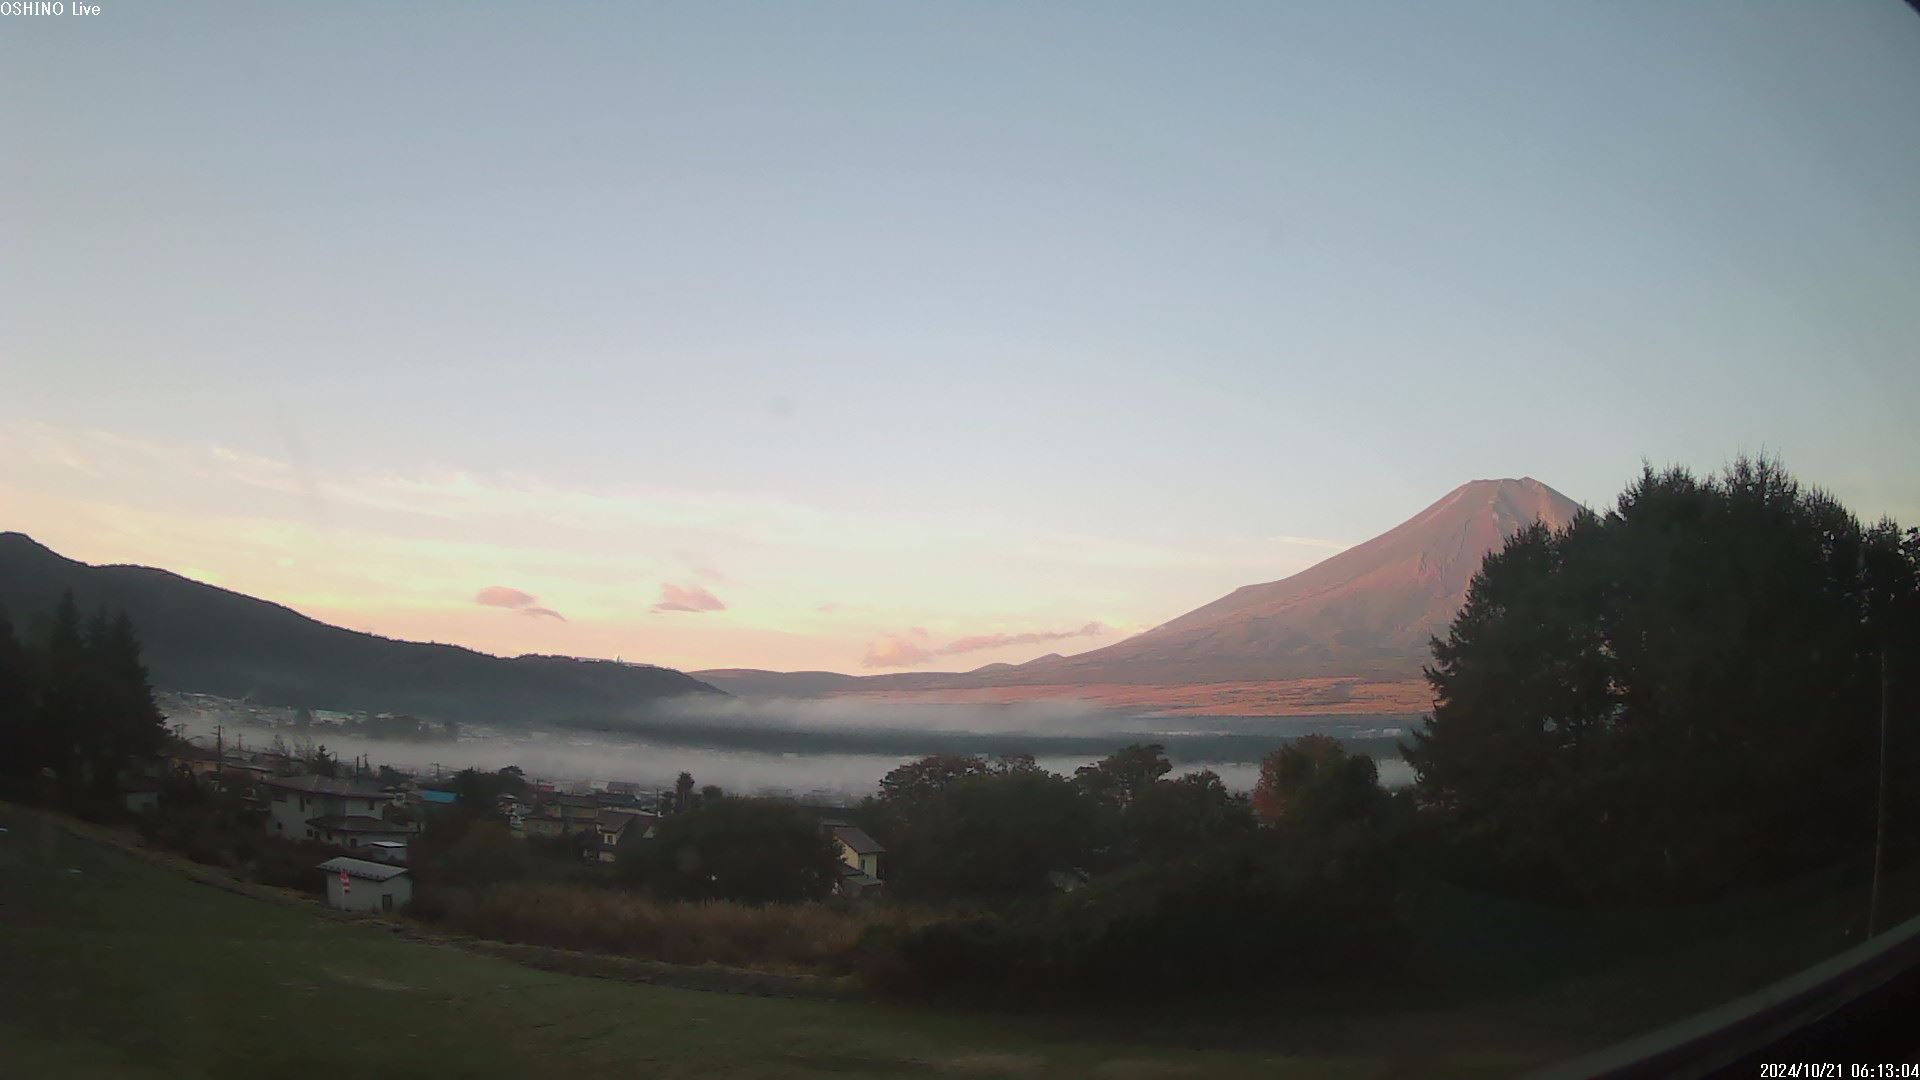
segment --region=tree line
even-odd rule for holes
[[[1434,817],[1432,837],[1461,872],[1491,888],[1571,902],[1660,902],[1706,898],[1832,864],[1913,847],[1919,804],[1910,786],[1920,760],[1914,717],[1920,681],[1920,534],[1887,521],[1866,527],[1829,494],[1801,485],[1776,462],[1740,460],[1715,477],[1646,469],[1605,514],[1583,513],[1563,529],[1525,528],[1485,560],[1427,673],[1437,703],[1404,752],[1416,772],[1419,801]]]
[[[0,781],[16,793],[29,793],[50,778],[70,806],[98,805],[115,799],[123,770],[164,747],[167,731],[151,690],[134,627],[125,613],[110,616],[104,609],[84,620],[69,590],[42,624],[23,641],[4,612],[0,610]]]

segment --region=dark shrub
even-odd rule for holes
[[[1281,989],[1371,973],[1392,960],[1394,879],[1383,843],[1367,831],[1297,836],[1270,831],[1214,847],[1185,860],[1145,865],[1074,893],[997,914],[935,923],[889,941],[891,956],[877,949],[862,970],[877,989],[912,995],[953,994],[1001,999],[1224,992],[1253,987]]]
[[[840,860],[816,821],[791,805],[773,800],[725,798],[665,819],[648,845],[632,855],[642,863],[629,871],[632,880],[644,880],[650,890],[663,899],[723,899],[751,903],[790,903],[822,899],[832,891],[839,877]]]

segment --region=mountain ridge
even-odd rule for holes
[[[619,716],[663,698],[724,692],[671,668],[535,654],[504,658],[449,644],[404,641],[333,626],[280,604],[201,582],[164,569],[127,564],[89,564],[66,557],[19,532],[0,532],[0,606],[19,624],[51,611],[63,592],[71,589],[83,613],[100,607],[126,611],[136,626],[155,688],[258,701],[265,704],[373,712],[398,712],[461,722],[557,722]]]

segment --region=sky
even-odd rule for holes
[[[1105,645],[1252,582],[1278,579],[1395,525],[1466,480],[1530,474],[1589,506],[1608,504],[1644,461],[1712,470],[1739,453],[1769,452],[1867,517],[1920,522],[1920,137],[1920,20],[1904,3],[1168,3],[154,4],[101,0],[97,16],[0,16],[0,521],[76,559],[161,566],[357,629],[496,651],[606,656],[693,668],[959,669]]]

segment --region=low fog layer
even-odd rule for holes
[[[1378,759],[1384,783],[1405,784],[1411,777],[1395,746],[1412,718],[1340,716],[1278,719],[1218,717],[1173,718],[1138,716],[1072,702],[1035,702],[1004,705],[904,704],[844,699],[769,701],[683,699],[631,719],[540,731],[510,732],[470,729],[457,740],[415,741],[366,738],[321,725],[298,733],[178,709],[169,719],[203,743],[213,737],[216,723],[224,722],[228,743],[263,749],[276,735],[310,737],[344,759],[366,754],[370,762],[418,772],[517,765],[531,776],[562,781],[630,780],[651,788],[670,788],[679,771],[734,792],[841,798],[867,795],[894,766],[930,753],[1031,754],[1046,768],[1066,774],[1131,742],[1164,744],[1177,774],[1211,767],[1232,789],[1250,789],[1261,758],[1285,740],[1312,732],[1329,734]]]

